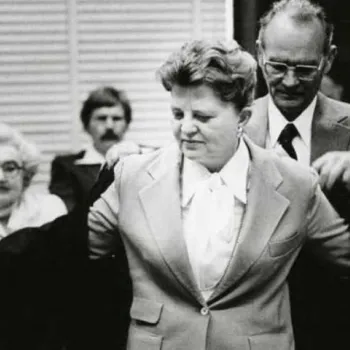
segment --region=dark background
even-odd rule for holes
[[[319,4],[325,9],[329,19],[335,26],[334,42],[338,48],[338,54],[329,75],[338,83],[344,87],[343,101],[350,102],[350,0],[315,0],[314,2]],[[270,7],[274,0],[234,0],[234,37],[241,45],[251,53],[255,55],[255,41],[257,37],[259,27],[258,20]],[[259,73],[259,81],[257,95],[262,97],[266,92],[266,87],[264,83],[260,71]]]

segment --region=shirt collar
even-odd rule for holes
[[[279,135],[286,125],[288,121],[282,114],[276,106],[273,101],[269,94],[268,107],[269,131],[270,143],[272,148],[276,145]],[[308,148],[310,148],[311,142],[311,131],[312,121],[314,113],[316,106],[316,102],[317,98],[316,96],[309,105],[293,122],[298,131],[301,138]]]
[[[75,164],[86,165],[98,164],[102,164],[105,162],[105,158],[94,148],[92,144],[87,147],[83,157],[75,161]]]
[[[224,182],[234,196],[239,199],[242,203],[246,204],[247,198],[247,182],[250,159],[248,149],[243,139],[242,138],[235,153],[221,170],[219,173]],[[182,207],[186,207],[189,203],[195,193],[198,186],[201,182],[209,178],[211,174],[205,167],[200,164],[185,157],[184,160],[183,170],[182,201]]]

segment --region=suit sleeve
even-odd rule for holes
[[[118,227],[119,198],[118,191],[122,169],[122,162],[119,162],[115,168],[115,177],[114,181],[94,204],[90,208],[88,215],[89,245],[89,257],[92,259],[97,259],[106,256],[111,255],[115,250],[116,235]]]
[[[56,157],[52,162],[51,171],[51,177],[50,181],[49,188],[50,193],[54,194],[60,197],[64,202],[68,210],[71,211],[76,204],[76,200],[71,175],[68,167],[64,163],[60,157]]]
[[[328,265],[336,267],[345,272],[346,277],[350,275],[350,238],[349,227],[345,223],[344,219],[341,218],[329,202],[317,182],[316,175],[313,179],[313,188],[311,195],[308,211],[306,217],[306,223],[305,227],[307,234],[306,248],[311,250],[311,252]]]

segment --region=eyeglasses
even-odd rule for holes
[[[301,64],[293,65],[289,65],[285,63],[266,60],[263,55],[263,65],[267,74],[275,78],[283,78],[288,71],[289,70],[293,70],[295,75],[299,80],[304,81],[310,81],[314,80],[318,73],[321,69],[324,61],[324,57],[323,56],[318,66],[312,65],[299,65]]]
[[[3,174],[6,179],[11,179],[17,177],[22,169],[24,168],[20,166],[15,162],[13,161],[7,161],[1,164],[0,163],[0,167],[3,173]]]

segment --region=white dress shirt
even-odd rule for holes
[[[85,152],[82,158],[76,160],[74,164],[87,165],[100,164],[100,165],[104,164],[105,160],[104,156],[96,150],[94,146],[91,144],[86,147],[86,148]]]
[[[242,139],[236,152],[220,172],[211,174],[207,169],[198,163],[185,158],[184,163],[182,181],[182,199],[183,231],[192,269],[202,295],[207,300],[213,292],[223,276],[230,260],[237,240],[247,201],[247,179],[250,160],[246,144]]]
[[[310,165],[311,143],[311,133],[312,121],[316,105],[316,96],[313,101],[309,105],[293,122],[293,123],[300,134],[293,139],[292,143],[297,155],[298,161],[305,165]],[[281,113],[274,103],[271,97],[269,97],[268,108],[268,134],[265,147],[275,149],[278,154],[284,156],[289,156],[278,141],[281,132],[289,122]]]

